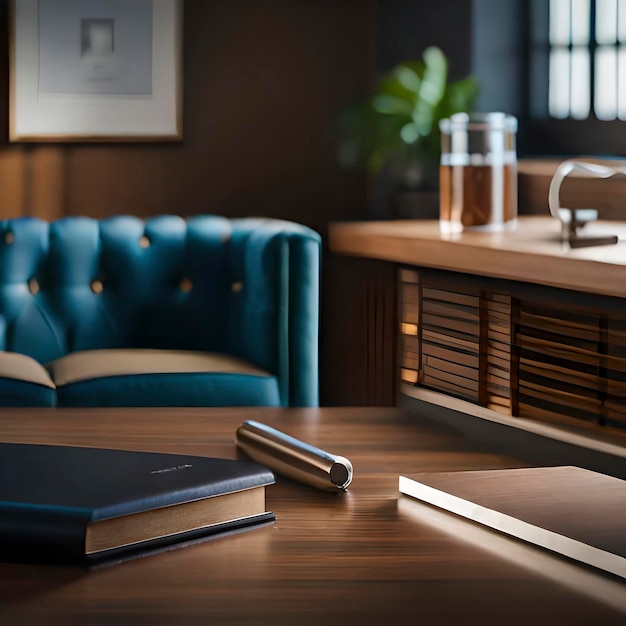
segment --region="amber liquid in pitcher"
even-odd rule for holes
[[[516,219],[517,215],[517,168],[514,163],[499,166],[485,165],[441,165],[440,170],[440,218],[442,231],[461,232],[464,228],[479,227],[491,227],[495,230]]]

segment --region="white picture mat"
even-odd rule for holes
[[[42,93],[39,89],[38,0],[22,0],[14,3],[14,22],[11,97],[11,120],[10,137],[12,141],[44,139],[60,140],[103,139],[181,138],[180,105],[181,40],[180,36],[182,12],[180,0],[153,0],[153,75],[151,96],[138,96],[107,94],[64,94]]]
[[[75,94],[81,93],[131,95],[152,95],[153,0],[39,0],[39,92]]]

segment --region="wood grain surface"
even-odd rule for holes
[[[354,466],[354,479],[346,494],[324,493],[282,478],[268,490],[268,508],[277,514],[275,524],[117,565],[88,570],[63,567],[0,563],[0,622],[4,624],[269,624],[273,625],[430,624],[623,624],[626,617],[624,586],[612,578],[584,569],[398,494],[399,473],[521,467],[525,461],[489,454],[436,423],[393,409],[371,408],[327,409],[4,409],[0,414],[0,441],[45,443],[207,455],[236,458],[235,429],[245,418],[261,421],[329,451],[349,457]]]
[[[517,227],[503,232],[467,231],[461,234],[446,237],[440,234],[438,222],[430,220],[336,223],[329,225],[330,250],[340,253],[407,264],[420,267],[440,269],[561,288],[608,296],[626,297],[626,282],[623,278],[626,264],[626,222],[596,222],[584,227],[584,235],[614,234],[620,237],[618,245],[570,249],[560,243],[560,223],[554,218],[542,216],[524,216],[519,218]]]

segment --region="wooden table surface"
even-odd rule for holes
[[[523,467],[523,460],[489,454],[441,426],[395,409],[373,407],[330,409],[3,409],[0,415],[0,441],[30,442],[236,457],[235,428],[245,419],[257,419],[352,460],[355,479],[345,494],[327,494],[282,478],[268,490],[268,508],[277,514],[274,524],[121,564],[89,570],[67,567],[0,563],[0,624],[31,624],[257,624],[301,626],[309,625],[394,624],[626,624],[626,587],[619,580],[576,565],[398,494],[398,474],[408,472]]]
[[[562,245],[560,238],[560,223],[556,219],[545,216],[521,216],[516,227],[500,232],[468,231],[458,234],[445,236],[440,233],[438,221],[426,220],[352,222],[334,223],[329,226],[330,249],[336,253],[376,259],[419,267],[445,270],[495,278],[525,282],[607,296],[626,297],[626,222],[593,222],[583,228],[580,235],[618,235],[619,244],[572,249]]]

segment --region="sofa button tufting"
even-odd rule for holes
[[[11,231],[6,231],[4,235],[4,240],[5,244],[9,245],[13,244],[15,240],[15,236],[13,232]]]
[[[31,278],[28,283],[28,288],[31,295],[35,295],[40,291],[40,287],[38,282],[36,278]]]
[[[193,285],[192,281],[188,278],[183,278],[180,282],[179,287],[180,291],[184,292],[186,293],[191,291],[193,287]]]
[[[150,247],[151,243],[150,239],[148,237],[144,235],[139,239],[139,243],[140,247],[145,248],[143,249]]]
[[[243,283],[239,281],[232,283],[231,290],[234,292],[239,292],[243,290]]]
[[[98,280],[93,280],[90,286],[93,293],[98,294],[102,293],[104,288],[103,285],[102,281]]]

